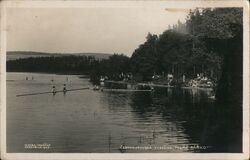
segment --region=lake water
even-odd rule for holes
[[[204,139],[204,133],[209,132],[206,127],[207,119],[211,110],[214,106],[214,101],[208,98],[211,96],[211,91],[206,90],[188,89],[164,88],[156,88],[154,92],[121,92],[95,91],[91,89],[68,92],[64,95],[63,93],[58,93],[54,96],[51,94],[46,94],[30,96],[16,97],[19,94],[42,92],[51,91],[53,83],[57,90],[62,90],[63,84],[67,84],[68,89],[87,87],[94,88],[87,78],[81,78],[76,75],[64,75],[48,74],[26,73],[7,73],[7,152],[69,152],[88,153],[93,152],[97,153],[110,152],[191,152],[203,152],[214,147],[212,143],[208,145]],[[35,148],[33,147],[46,144],[50,148]],[[121,145],[127,150],[120,150]],[[33,144],[32,148],[26,147]],[[27,76],[29,80],[25,80]],[[34,80],[30,80],[33,76]]]

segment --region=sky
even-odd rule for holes
[[[32,51],[56,53],[82,53],[86,52],[101,53],[117,53],[131,56],[135,49],[146,40],[145,38],[149,32],[158,35],[168,28],[168,25],[176,24],[178,20],[184,23],[187,16],[187,12],[182,10],[173,12],[161,6],[162,7],[104,7],[100,8],[96,7],[88,8],[7,8],[7,51]]]

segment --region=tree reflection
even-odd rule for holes
[[[131,106],[134,111],[138,116],[147,118],[147,116],[161,115],[165,122],[171,122],[181,124],[181,127],[184,131],[189,137],[190,143],[197,143],[201,145],[210,146],[209,149],[203,150],[199,150],[199,152],[237,152],[241,151],[241,136],[240,127],[241,117],[235,113],[229,108],[221,107],[221,105],[227,105],[225,104],[220,104],[216,103],[208,98],[211,94],[211,91],[205,90],[172,88],[167,88],[165,89],[157,89],[152,93],[136,93],[131,96]],[[235,130],[229,126],[236,126]],[[232,140],[228,139],[232,137]]]

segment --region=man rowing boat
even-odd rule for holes
[[[53,97],[56,93],[56,89],[54,85],[53,85],[51,93],[52,91],[53,95]]]
[[[63,92],[65,95],[67,91],[66,87],[66,84],[65,85],[64,83]]]

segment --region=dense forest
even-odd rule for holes
[[[221,96],[221,99],[230,99],[232,94],[241,95],[242,87],[243,49],[243,24],[242,16],[243,12],[242,8],[208,8],[204,9],[196,9],[190,12],[185,23],[183,24],[179,22],[158,36],[149,33],[146,38],[146,42],[140,45],[134,52],[131,58],[132,73],[141,80],[148,80],[153,74],[172,73],[177,78],[184,74],[188,77],[193,78],[195,77],[197,73],[202,73],[214,80],[218,81],[217,90],[217,96]],[[232,101],[241,99],[238,96],[236,99],[232,99]]]

